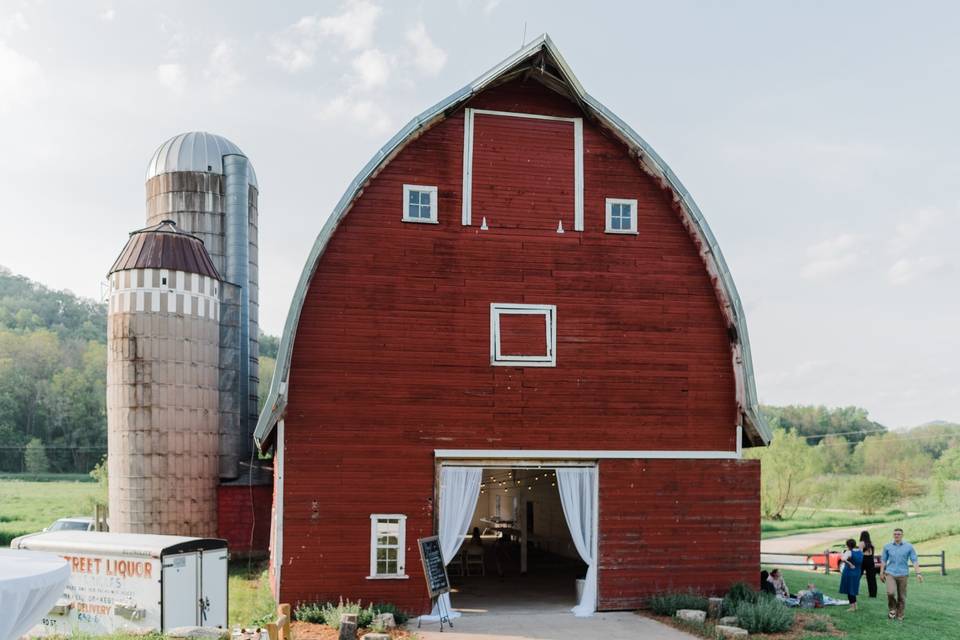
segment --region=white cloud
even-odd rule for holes
[[[116,11],[112,8],[108,8],[100,13],[98,17],[102,21],[107,22],[111,22],[115,19],[116,15]]]
[[[370,49],[365,51],[355,58],[352,63],[352,67],[356,74],[361,88],[366,89],[376,88],[385,84],[389,76],[390,70],[390,64],[388,58],[382,52],[377,49]]]
[[[487,0],[483,7],[483,13],[488,14],[492,13],[501,3],[501,0]]]
[[[431,75],[435,75],[440,72],[445,65],[448,55],[431,40],[424,24],[422,22],[407,31],[406,38],[414,52],[414,64],[421,72]]]
[[[273,52],[267,57],[289,73],[295,73],[305,70],[313,65],[320,45],[325,39],[331,37],[337,39],[342,50],[351,51],[372,48],[376,26],[381,10],[379,6],[366,0],[355,0],[344,4],[342,13],[332,16],[305,16],[273,38]]]
[[[948,262],[940,256],[922,256],[914,258],[901,258],[892,265],[888,272],[888,279],[892,285],[904,285],[923,277],[941,272],[948,268]]]
[[[18,32],[29,30],[29,24],[22,12],[17,12],[7,17],[0,17],[0,36],[9,37]]]
[[[184,91],[186,83],[186,78],[183,66],[179,64],[161,64],[156,67],[156,76],[161,85],[175,94],[180,94]]]
[[[330,35],[340,38],[344,47],[350,50],[364,49],[372,45],[376,24],[382,9],[377,5],[366,0],[353,0],[344,4],[344,11],[339,15],[321,18],[318,22],[319,31],[323,35]]]
[[[243,76],[238,69],[235,60],[235,49],[232,43],[226,40],[221,40],[215,45],[208,58],[208,62],[204,71],[204,76],[219,90],[227,91],[235,87],[243,80]]]
[[[38,63],[0,42],[0,114],[11,109],[31,104],[38,98],[46,86],[42,69]]]
[[[807,250],[808,261],[801,271],[801,275],[805,278],[815,278],[838,274],[849,269],[858,263],[860,259],[859,239],[855,236],[850,234],[841,234],[811,246]]]
[[[356,99],[349,96],[339,96],[319,107],[317,117],[324,121],[346,121],[353,124],[362,125],[365,130],[372,135],[381,135],[391,129],[391,121],[389,116],[375,101],[364,99]]]
[[[938,209],[919,209],[903,215],[905,219],[896,225],[895,233],[890,242],[891,249],[896,253],[901,253],[913,248],[922,242],[945,218],[943,211]]]

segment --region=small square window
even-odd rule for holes
[[[372,514],[371,522],[370,574],[368,578],[373,579],[406,578],[405,569],[405,528],[406,516],[401,514]]]
[[[555,305],[491,303],[490,343],[491,347],[490,359],[493,366],[507,366],[524,367],[528,366],[549,367],[556,367],[556,320],[557,314]]]
[[[406,222],[431,223],[438,223],[438,205],[437,196],[438,190],[436,186],[403,185],[403,200],[404,206],[402,220]]]
[[[637,234],[637,200],[606,198],[606,225],[605,229],[606,233]]]

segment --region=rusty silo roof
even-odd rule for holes
[[[178,230],[174,222],[169,220],[165,220],[156,225],[132,232],[125,247],[111,268],[108,275],[118,271],[130,269],[161,269],[176,270],[208,276],[218,280],[222,279],[218,273],[202,241],[195,236]]]

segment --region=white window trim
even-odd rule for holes
[[[408,579],[409,577],[405,572],[405,544],[406,514],[371,514],[370,557],[370,572],[366,579],[377,580]],[[376,556],[377,546],[377,520],[395,519],[399,521],[397,564],[398,568],[398,574],[377,574],[377,560]]]
[[[556,305],[519,304],[509,303],[490,303],[490,361],[492,366],[556,367],[556,336],[557,314]],[[545,341],[547,353],[543,356],[503,355],[500,350],[500,315],[542,315],[545,319]]]
[[[606,213],[605,218],[606,222],[605,229],[605,233],[620,234],[637,234],[638,211],[637,200],[633,199],[606,198],[606,202],[605,209]],[[612,228],[612,204],[625,204],[630,205],[632,214],[630,228],[626,230]]]
[[[572,122],[574,129],[574,231],[584,231],[584,164],[583,119],[528,113],[466,108],[464,114],[464,145],[462,197],[462,226],[472,226],[472,171],[474,144],[474,123],[476,114],[509,117]]]
[[[403,209],[402,222],[434,224],[438,224],[438,188],[434,186],[403,184]],[[430,193],[430,207],[431,217],[427,219],[416,217],[418,218],[409,217],[409,196],[411,191],[425,191]]]

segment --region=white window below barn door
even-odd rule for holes
[[[491,303],[490,334],[490,359],[493,366],[534,367],[556,367],[556,325],[557,311],[555,305]]]
[[[405,571],[405,530],[406,516],[401,514],[371,514],[370,573],[368,579],[403,579],[407,578]]]
[[[403,187],[403,215],[402,220],[406,222],[429,223],[438,223],[438,190],[436,186],[405,185]]]
[[[637,200],[633,199],[622,199],[606,198],[606,226],[605,231],[608,233],[637,234]]]

